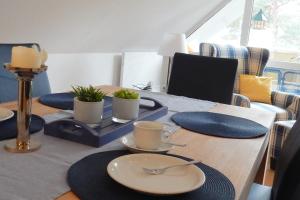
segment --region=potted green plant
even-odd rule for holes
[[[117,91],[113,94],[112,108],[113,112],[113,121],[120,122],[125,122],[136,119],[138,118],[140,97],[139,93],[131,90],[126,89],[122,89]]]
[[[73,93],[75,97],[74,100],[74,119],[75,119],[88,124],[93,124],[100,123],[102,119],[103,111],[104,99],[105,93],[101,91],[101,90],[91,86],[87,87],[79,86],[74,87],[73,85]]]

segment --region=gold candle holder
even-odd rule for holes
[[[47,66],[43,65],[39,68],[30,68],[14,67],[9,64],[4,64],[4,68],[13,73],[17,74],[18,84],[18,101],[17,124],[17,131],[18,131],[16,139],[10,140],[8,142],[4,147],[7,151],[15,153],[21,153],[32,152],[38,150],[41,146],[41,144],[35,141],[30,140],[29,128],[31,120],[32,93],[32,81],[35,75],[36,75],[47,70]]]

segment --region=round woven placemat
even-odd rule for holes
[[[143,194],[127,188],[114,181],[108,174],[106,168],[110,161],[120,156],[129,154],[129,151],[119,150],[117,151],[110,151],[93,154],[86,157],[73,164],[68,171],[67,178],[68,183],[73,193],[75,193],[80,199],[91,200],[140,200],[193,200],[197,199],[206,200],[233,200],[235,196],[235,190],[230,180],[218,171],[201,163],[196,165],[206,174],[206,181],[203,186],[196,190],[185,194],[168,196],[154,196]]]
[[[50,107],[56,108],[64,110],[73,110],[74,104],[74,94],[70,92],[66,92],[64,93],[55,93],[49,94],[42,96],[39,98],[39,102],[44,105],[46,105]],[[107,96],[105,96],[104,99],[104,109],[105,111],[107,106],[108,107],[111,103],[112,105],[112,98]]]
[[[42,96],[39,98],[39,102],[50,107],[52,107],[64,110],[73,110],[74,98],[74,94],[70,92],[65,92],[67,93],[55,93],[49,94]]]
[[[14,111],[14,116],[11,118],[7,120],[0,122],[0,141],[3,140],[7,139],[16,138],[17,134],[17,113],[18,112]],[[33,134],[38,132],[44,128],[45,121],[44,120],[44,119],[39,116],[35,115],[32,115],[31,117],[30,130],[30,134]]]
[[[268,131],[268,129],[262,125],[253,121],[243,118],[223,114],[208,112],[183,112],[174,114],[171,118],[174,122],[181,127],[195,132],[209,135],[214,136],[229,138],[243,139],[259,137],[265,135]]]

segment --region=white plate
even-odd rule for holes
[[[171,144],[166,143],[162,143],[160,147],[157,149],[153,150],[149,150],[138,148],[135,144],[133,136],[133,134],[129,134],[127,135],[122,137],[121,140],[122,144],[123,144],[131,151],[135,153],[137,152],[139,153],[143,152],[154,153],[163,153],[167,152],[173,148],[173,145]]]
[[[175,167],[167,170],[164,174],[156,175],[150,175],[145,173],[142,168],[144,167],[149,168],[158,168],[176,164],[186,163],[187,161],[174,157],[165,155],[157,154],[151,154],[147,153],[145,154],[132,154],[119,157],[113,160],[108,164],[107,169],[109,176],[117,182],[127,187],[140,192],[158,195],[171,195],[184,193],[192,191],[198,188],[204,184],[205,180],[205,176],[202,170],[196,166],[192,165],[181,167]]]
[[[4,108],[0,108],[0,121],[4,121],[13,117],[14,116],[14,112],[8,109]]]

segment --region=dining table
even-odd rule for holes
[[[248,108],[216,103],[213,107],[208,110],[209,112],[218,113],[239,117],[251,120],[260,124],[268,128],[269,132],[261,137],[246,139],[236,139],[211,136],[197,133],[181,128],[174,133],[171,138],[172,142],[183,143],[188,145],[185,148],[175,147],[169,153],[174,154],[193,159],[200,160],[205,164],[223,173],[233,184],[235,191],[235,199],[243,200],[246,199],[252,184],[255,180],[261,183],[264,183],[265,173],[268,167],[268,152],[269,136],[275,117],[275,113],[257,110],[253,108]],[[55,108],[49,107],[39,103],[38,99],[34,97],[32,104],[32,113],[41,116],[52,114],[59,112],[60,110]],[[75,194],[69,191],[56,197],[57,200],[78,200],[79,198]],[[114,91],[115,91],[121,88],[117,86],[104,85],[98,87],[108,95],[112,95]],[[17,109],[17,102],[0,103],[0,106],[10,109]]]

